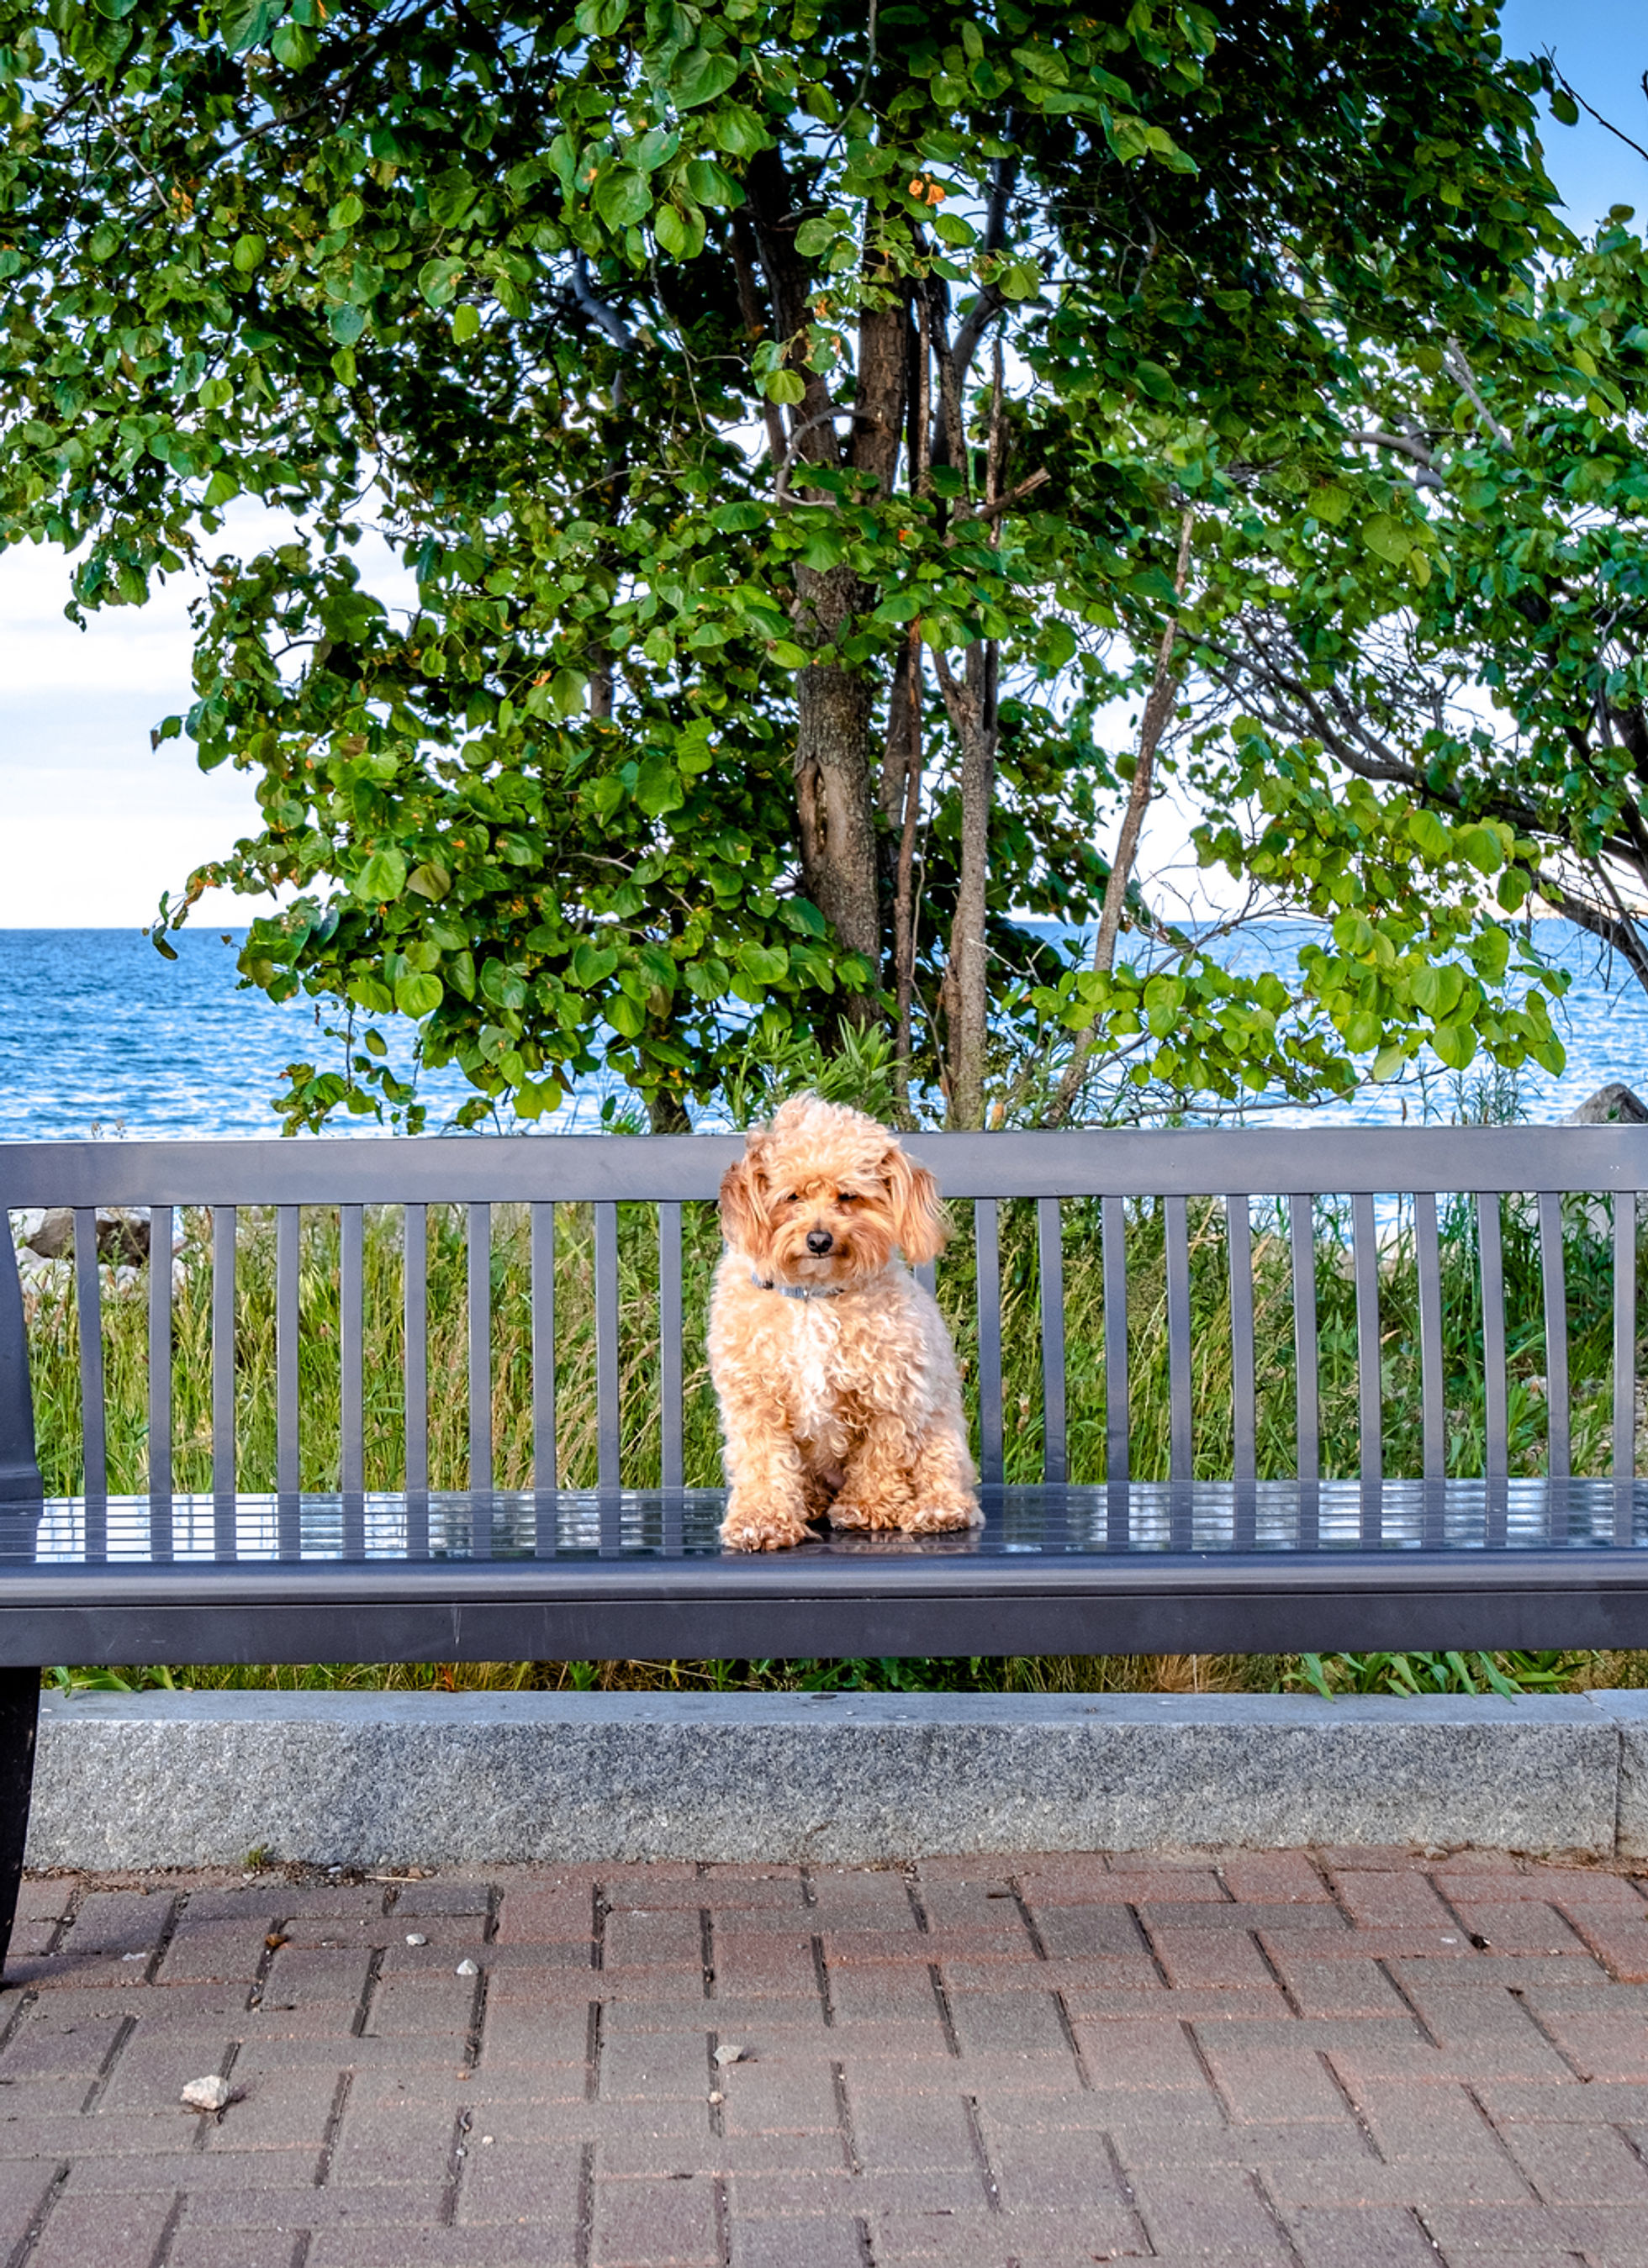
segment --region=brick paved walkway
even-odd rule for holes
[[[30,1882],[0,2010],[0,2263],[16,2268],[1069,2268],[1131,2257],[1256,2268],[1515,2268],[1648,2264],[1648,1885],[1607,1872],[1361,1852],[1150,1862],[1083,1857],[928,1862],[906,1872],[667,1865],[344,1882],[174,1876]],[[240,2092],[219,2120],[180,2109],[181,2085],[215,2070]]]

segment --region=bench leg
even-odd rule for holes
[[[4,1980],[4,1967],[14,1922],[28,1827],[41,1676],[38,1668],[0,1668],[0,1981]]]

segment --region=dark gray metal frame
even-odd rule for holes
[[[23,1314],[9,1237],[0,1243],[0,1777],[26,1781],[34,1664],[51,1661],[562,1658],[1613,1646],[1648,1644],[1648,1501],[1636,1478],[1637,1195],[1648,1186],[1648,1128],[1032,1133],[913,1138],[952,1204],[975,1208],[980,1469],[989,1524],[980,1539],[831,1541],[753,1560],[702,1548],[714,1499],[683,1488],[682,1204],[712,1197],[741,1143],[727,1137],[0,1145],[0,1208],[72,1206],[77,1256],[95,1254],[98,1207],[150,1207],[153,1249],[168,1253],[174,1207],[214,1208],[212,1557],[175,1550],[171,1448],[172,1283],[168,1266],[149,1270],[151,1465],[141,1550],[112,1537],[103,1425],[100,1270],[78,1267],[85,1480],[74,1553],[43,1557]],[[425,1208],[468,1207],[470,1378],[489,1380],[491,1208],[530,1205],[536,1487],[523,1498],[494,1492],[485,1394],[471,1398],[469,1489],[460,1500],[431,1496],[427,1436]],[[1291,1249],[1297,1413],[1297,1475],[1284,1491],[1257,1480],[1253,1275],[1230,1267],[1234,1456],[1227,1482],[1195,1481],[1188,1205],[1221,1198],[1232,1253],[1251,1249],[1253,1200],[1286,1199]],[[363,1206],[404,1205],[407,1431],[403,1549],[367,1557],[362,1439]],[[243,1555],[235,1456],[234,1285],[237,1208],[276,1206],[277,1484],[268,1556]],[[323,1557],[307,1543],[314,1505],[299,1489],[299,1208],[339,1209],[343,1486]],[[1611,1201],[1615,1274],[1613,1474],[1588,1480],[1570,1474],[1562,1197],[1574,1191]],[[594,1204],[598,1475],[570,1547],[555,1473],[554,1207]],[[1446,1479],[1437,1195],[1466,1192],[1477,1204],[1486,1381],[1486,1469],[1471,1482]],[[621,1485],[618,1204],[658,1210],[662,1489],[644,1498]],[[1348,1530],[1344,1485],[1319,1479],[1314,1198],[1349,1197],[1360,1377],[1360,1467]],[[1544,1278],[1550,1472],[1534,1493],[1510,1477],[1500,1197],[1534,1198]],[[1107,1477],[1097,1489],[1069,1485],[1060,1200],[1102,1202]],[[1126,1205],[1144,1197],[1164,1201],[1171,1480],[1143,1489],[1129,1478]],[[1004,1487],[999,1206],[1014,1198],[1038,1204],[1045,1471],[1038,1489]],[[1423,1473],[1386,1481],[1379,1381],[1380,1286],[1377,1198],[1413,1198],[1419,1288]],[[0,1784],[0,1928],[21,1847],[18,1795]]]

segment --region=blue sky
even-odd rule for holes
[[[143,610],[113,610],[79,633],[62,619],[67,569],[58,554],[25,548],[0,559],[0,927],[137,926],[151,916],[159,894],[255,822],[250,784],[235,773],[199,774],[187,741],[149,748],[151,725],[189,702],[188,585],[174,584]],[[1648,106],[1638,82],[1648,63],[1648,8],[1637,0],[1510,0],[1501,17],[1507,48],[1527,55],[1548,48],[1580,94],[1648,148]],[[1648,164],[1585,118],[1571,130],[1552,122],[1547,137],[1548,163],[1577,229],[1589,229],[1617,202],[1648,214]],[[225,899],[202,909],[203,918],[243,923],[246,902]],[[257,535],[255,519],[232,529],[225,548],[250,550]]]

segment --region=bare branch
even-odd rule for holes
[[[1374,446],[1396,452],[1411,459],[1423,468],[1413,477],[1415,486],[1441,490],[1445,484],[1436,470],[1434,456],[1423,445],[1405,437],[1380,430],[1344,435],[1347,445]]]
[[[1543,52],[1553,75],[1572,100],[1596,122],[1640,157],[1648,159],[1648,151],[1615,126],[1581,96],[1556,64],[1554,50],[1547,48]],[[1644,73],[1644,92],[1648,95],[1648,72]]]
[[[1450,335],[1446,342],[1445,364],[1476,409],[1493,437],[1503,446],[1512,446],[1513,436],[1490,409],[1481,394],[1462,349],[1457,339]]]

